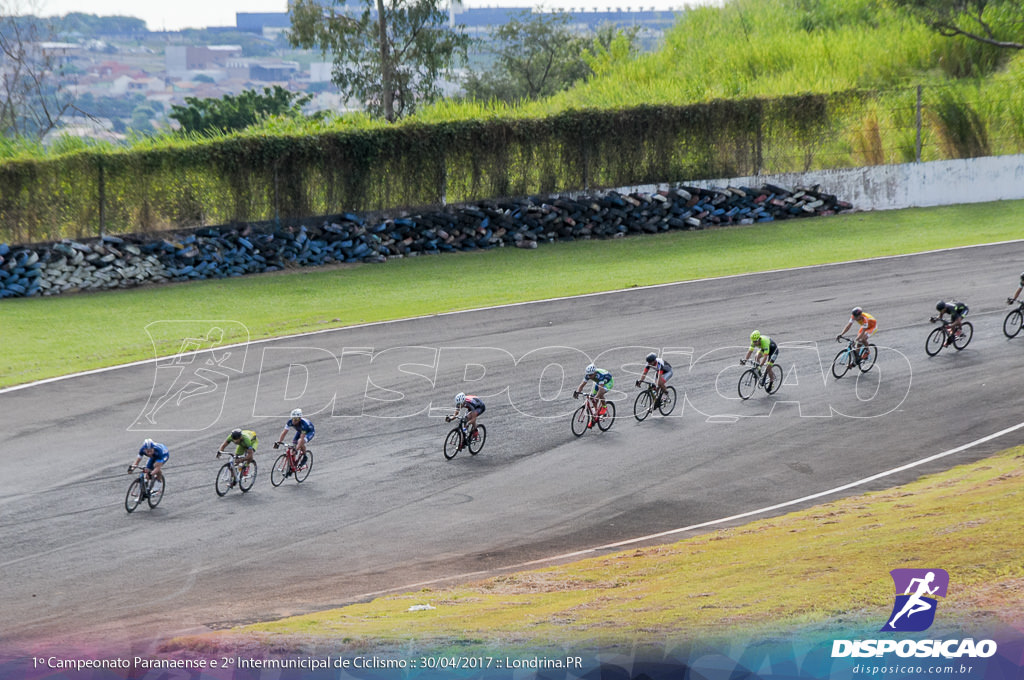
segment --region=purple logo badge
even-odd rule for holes
[[[949,575],[944,569],[915,569],[903,568],[890,571],[894,583],[896,595],[892,612],[882,631],[917,632],[926,630],[933,624],[938,602],[937,598],[946,596],[949,583]]]

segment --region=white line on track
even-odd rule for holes
[[[1017,424],[962,445],[847,484],[796,499],[730,516],[674,529],[571,552],[492,569],[465,573],[358,595],[353,601],[361,601],[394,592],[408,592],[439,583],[477,579],[499,573],[528,569],[555,562],[585,558],[597,554],[693,531],[712,527],[768,513],[838,493],[965,451],[1023,428],[1024,422]]]
[[[398,319],[370,322],[289,335],[266,338],[217,347],[219,350],[309,336],[408,321],[552,302],[620,293],[632,291],[653,289],[766,274],[796,271],[868,262],[907,258],[915,256],[1002,245],[1022,243],[1024,238],[999,242],[961,246],[909,253],[793,267],[704,278],[597,292],[572,296],[565,296],[497,305],[486,307],[423,315]],[[53,377],[0,389],[0,395],[37,386],[74,378],[98,374],[123,368],[152,364],[175,355],[159,357]],[[203,319],[194,321],[201,324]],[[196,352],[209,351],[205,349]]]

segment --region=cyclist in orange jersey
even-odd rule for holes
[[[856,336],[855,341],[858,346],[863,348],[861,358],[866,359],[868,355],[867,343],[870,337],[875,331],[877,327],[877,320],[871,315],[865,312],[859,307],[855,307],[851,312],[851,317],[841,332],[837,337],[837,341],[841,340],[842,336],[848,331],[855,322],[860,325]]]

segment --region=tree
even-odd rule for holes
[[[636,56],[638,50],[636,45],[640,28],[635,26],[624,29],[617,28],[614,24],[608,23],[599,27],[591,46],[583,51],[582,58],[594,75],[603,75],[607,73],[618,64],[627,62]]]
[[[570,28],[571,16],[564,12],[536,12],[524,11],[516,14],[511,21],[492,29],[490,33],[489,50],[494,57],[494,65],[485,72],[471,73],[463,84],[468,96],[482,100],[497,99],[505,101],[543,98],[566,89],[593,73],[590,58],[596,64],[626,58],[632,54],[636,31],[619,31],[612,26],[604,27],[595,35],[580,34]]]
[[[220,99],[202,99],[188,96],[185,100],[186,106],[174,105],[168,117],[180,123],[182,131],[204,134],[210,132],[226,132],[243,129],[267,117],[276,115],[293,116],[301,115],[301,108],[312,100],[312,96],[289,91],[276,85],[272,88],[264,88],[262,94],[254,90],[246,90],[236,96],[226,95]]]
[[[905,8],[943,36],[949,37],[960,36],[995,47],[1011,49],[1024,49],[1024,4],[1018,0],[892,0],[895,5]]]
[[[441,0],[355,0],[354,5],[360,9],[350,14],[335,0],[334,6],[325,8],[321,0],[292,0],[290,7],[292,26],[289,39],[293,47],[319,48],[324,55],[333,54],[333,81],[344,95],[361,101],[371,113],[392,122],[402,116],[413,112],[419,103],[433,101],[440,96],[439,82],[465,55],[470,40],[462,31],[446,27],[447,16],[440,7]]]
[[[71,106],[71,96],[63,86],[59,61],[54,52],[43,49],[42,43],[54,37],[47,22],[27,14],[14,0],[0,0],[0,134],[7,136],[25,136],[41,138],[58,124],[61,117]]]

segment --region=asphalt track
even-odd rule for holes
[[[1000,329],[1024,262],[1024,241],[943,252],[694,282],[359,327],[189,355],[0,392],[4,472],[0,482],[0,651],[74,650],[146,652],[168,637],[345,604],[388,589],[491,570],[748,512],[852,482],[1020,423],[1019,369],[1024,363],[1024,335],[1008,341]],[[609,432],[573,437],[568,426],[573,391],[589,358],[614,373],[619,418]],[[270,486],[271,443],[296,404],[315,420],[314,468],[307,482]],[[145,435],[171,446],[167,493],[160,507],[125,514],[126,466]],[[259,477],[252,492],[214,495],[215,450],[233,426],[251,427],[261,435]],[[879,362],[870,373],[834,380],[829,372],[838,334],[854,304],[879,317]],[[649,348],[664,353],[676,370],[672,381],[686,400],[669,418],[632,419],[633,375]],[[777,395],[740,402],[735,392],[747,336],[755,327],[779,340],[786,382]],[[489,438],[481,454],[445,461],[440,452],[452,395],[461,389],[486,397]],[[954,296],[969,303],[976,334],[968,349],[926,357],[923,346],[935,300]],[[871,483],[847,494],[896,484],[1021,443],[1024,433],[1017,431],[964,452]],[[226,321],[176,323],[155,316],[151,334],[210,339]],[[567,261],[565,276],[598,264]]]

